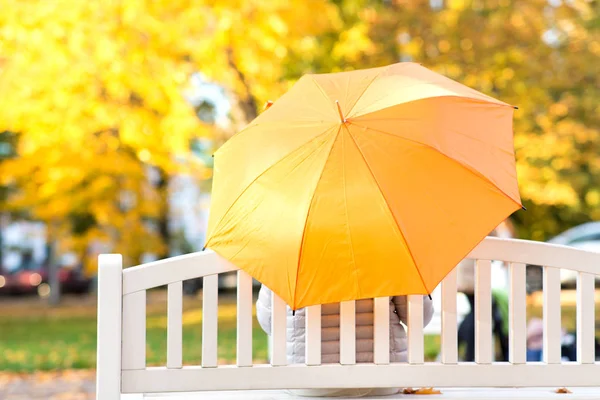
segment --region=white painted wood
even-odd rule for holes
[[[167,368],[182,368],[182,300],[183,302],[182,281],[169,284],[167,290],[168,294],[167,311]]]
[[[514,364],[522,364],[526,362],[526,342],[527,338],[526,315],[526,268],[524,264],[518,263],[511,263],[509,267],[510,282],[509,289],[509,361]]]
[[[271,365],[276,366],[283,366],[287,364],[286,347],[286,341],[287,327],[286,323],[287,307],[284,301],[277,295],[273,292],[272,299],[272,316],[271,321],[272,325],[271,329],[272,337],[271,335],[272,343]]]
[[[484,260],[495,259],[511,261],[510,330],[511,365],[504,363],[488,364],[491,360],[491,292],[489,261],[478,261],[476,279],[477,291],[476,319],[478,326],[478,364],[453,364],[452,351],[442,353],[442,359],[446,364],[429,363],[421,365],[423,356],[422,313],[422,296],[409,296],[409,361],[414,364],[360,364],[351,366],[339,365],[288,366],[281,368],[254,366],[250,368],[223,367],[210,369],[188,368],[150,368],[145,372],[145,288],[169,284],[169,328],[175,325],[178,286],[174,275],[205,276],[215,270],[222,272],[237,269],[208,251],[193,257],[143,265],[123,272],[122,282],[124,291],[127,281],[127,295],[123,297],[123,339],[122,384],[124,392],[133,385],[177,385],[173,390],[179,391],[191,385],[218,389],[222,386],[227,389],[239,384],[248,389],[282,387],[345,387],[424,386],[526,386],[536,385],[559,386],[598,385],[593,376],[598,376],[600,364],[594,364],[593,350],[594,310],[594,274],[600,261],[599,254],[557,246],[521,241],[488,238],[471,253]],[[525,302],[524,263],[565,267],[581,272],[578,283],[578,333],[579,363],[554,364],[553,346],[560,338],[560,275],[558,270],[547,268],[544,278],[544,316],[546,332],[558,332],[558,339],[546,336],[545,343],[548,364],[538,363],[521,364],[524,360],[524,332]],[[451,296],[454,284],[447,277],[442,286],[442,297],[453,298],[454,302],[443,301],[443,349],[452,348],[450,334],[445,330],[450,326],[456,331],[456,297]],[[107,380],[113,379],[113,394],[115,374],[101,366],[107,364],[105,352],[101,352],[101,348],[115,347],[105,344],[109,339],[102,340],[103,309],[115,308],[114,299],[112,306],[105,306],[100,293],[98,315],[98,381]],[[348,306],[342,305],[341,340],[352,347],[350,364],[355,363],[355,309],[352,303],[352,314],[348,313]],[[278,355],[285,365],[285,304],[281,301],[280,307],[273,305],[273,333],[280,337]],[[307,364],[321,355],[308,341],[312,334],[307,334]],[[481,333],[489,330],[489,362],[486,357],[484,337]],[[374,350],[376,354],[383,354],[377,343],[382,331],[376,329]],[[109,293],[114,292],[114,283],[104,290],[100,272],[99,291]],[[311,330],[311,320],[321,322],[307,309],[307,329]],[[168,367],[173,367],[177,355],[168,350]],[[195,272],[188,265],[191,259],[196,260]],[[246,293],[247,286],[243,282],[240,293]],[[171,334],[168,343],[172,349],[174,340]],[[216,363],[216,334],[213,349]],[[101,400],[115,397],[102,396],[97,396]],[[170,274],[165,273],[166,265],[171,269]],[[140,334],[144,339],[134,341]],[[197,259],[202,265],[198,271]]]
[[[578,273],[577,290],[577,361],[584,364],[592,364],[595,360],[595,288],[594,275],[586,273]]]
[[[202,367],[207,368],[217,367],[218,361],[217,355],[218,349],[218,275],[203,276],[203,287],[202,291],[203,295],[202,310]]]
[[[389,350],[390,344],[390,301],[389,297],[379,297],[374,299],[374,363],[379,364],[389,364],[390,360]]]
[[[122,256],[117,254],[101,254],[98,260],[98,292],[97,315],[97,328],[96,399],[101,400],[111,400],[119,398],[121,391],[121,361],[122,287]]]
[[[211,250],[204,251],[178,256],[144,264],[139,266],[128,268],[123,271],[123,293],[127,294],[160,286],[175,282],[238,270],[239,268],[226,259]]]
[[[343,365],[351,365],[356,363],[356,344],[355,323],[356,319],[355,306],[355,301],[345,301],[340,303],[340,363]]]
[[[123,392],[134,393],[179,392],[193,390],[218,390],[369,387],[474,386],[515,387],[546,386],[550,387],[567,386],[577,394],[578,386],[598,386],[600,364],[593,363],[593,353],[588,352],[590,337],[593,341],[594,303],[593,282],[600,260],[600,254],[558,246],[532,242],[487,238],[470,255],[483,260],[497,259],[515,263],[511,268],[511,340],[511,363],[487,363],[483,351],[478,358],[478,363],[452,364],[452,351],[442,358],[445,364],[423,363],[422,296],[410,296],[408,308],[409,361],[413,364],[295,365],[275,368],[258,364],[250,367],[223,366],[216,368],[185,367],[180,368],[145,367],[145,344],[133,350],[126,345],[139,335],[140,325],[144,332],[141,343],[145,342],[145,289],[189,279],[238,269],[211,251],[144,265],[123,271],[121,281],[125,295],[122,299],[123,319],[123,334],[121,387]],[[579,276],[578,293],[578,320],[579,362],[558,364],[532,363],[520,364],[524,338],[517,335],[523,323],[519,305],[523,303],[524,281],[521,277],[525,263],[569,268],[586,274]],[[114,317],[115,312],[103,313],[102,309],[120,309],[113,304],[104,307],[103,294],[99,293],[98,342],[98,381],[108,381],[107,392],[100,400],[114,399],[118,389],[118,368],[104,368],[110,361],[121,358],[116,353],[101,352],[101,348],[120,348],[107,344],[104,319]],[[477,293],[486,292],[490,294],[478,300],[476,308],[479,340],[483,337],[481,333],[489,328],[489,362],[491,362],[491,294],[486,288],[490,271],[488,261],[479,261],[477,268]],[[560,286],[560,275],[557,269],[555,274],[548,272],[545,276],[545,306],[546,330],[560,332],[560,290],[555,297],[550,294]],[[286,365],[285,348],[285,304],[279,298],[274,299],[272,324],[274,365]],[[344,328],[351,315],[341,310],[342,337],[352,337],[352,364],[355,362],[355,317],[353,304],[350,328]],[[442,308],[447,313],[444,328],[457,324],[451,322],[452,304],[448,306],[444,300]],[[99,291],[109,293],[115,293],[115,284],[102,286],[100,276]],[[446,285],[445,281],[442,288],[442,297],[449,297],[453,284]],[[315,358],[316,350],[310,350],[307,333],[307,361]],[[499,391],[493,388],[480,398],[494,398]],[[134,319],[144,315],[142,324],[137,324],[125,315],[130,314]],[[521,391],[510,399],[530,398]],[[142,368],[126,369],[128,362]],[[558,301],[558,308],[552,305],[552,301]],[[214,349],[216,361],[216,334]],[[566,395],[559,395],[564,399],[571,398]],[[445,342],[451,346],[449,337]],[[307,320],[311,316],[307,309]]]
[[[122,394],[120,398],[120,400],[142,400],[154,397],[155,398],[156,398],[154,395],[146,396],[142,393],[137,393],[135,394]],[[163,394],[158,394],[155,396],[159,396],[163,399],[160,400],[169,400],[169,397],[176,396],[173,394],[167,394],[169,395]]]
[[[321,305],[316,305],[314,306],[310,306],[306,308],[306,321],[305,319],[306,326],[305,359],[307,365],[321,365]]]
[[[408,363],[413,364],[422,364],[424,361],[424,349],[423,326],[423,295],[408,295],[408,319],[407,323],[408,335]]]
[[[556,268],[544,267],[543,272],[543,313],[544,325],[543,348],[543,353],[544,361],[550,364],[561,363],[561,326],[560,277],[560,270]]]
[[[237,321],[236,354],[238,366],[252,366],[252,348],[253,334],[252,327],[253,319],[252,310],[253,306],[252,287],[252,277],[242,269],[237,272]]]
[[[369,363],[359,363],[354,365],[324,364],[320,366],[307,366],[303,364],[296,364],[283,367],[273,367],[267,364],[248,368],[230,366],[208,369],[197,367],[185,367],[179,370],[151,367],[145,370],[124,371],[122,391],[126,393],[139,393],[182,392],[204,390],[235,390],[320,388],[400,387],[434,387],[438,388],[451,387],[538,387],[543,386],[551,388],[564,387],[597,386],[600,366],[596,365],[574,363],[561,365],[537,363],[520,364],[498,363],[491,364],[461,363],[454,365],[435,363],[414,364],[402,363],[393,363],[386,365],[380,365]]]
[[[123,296],[123,313],[122,364],[122,370],[144,369],[146,365],[146,291],[140,291]]]
[[[493,356],[492,325],[492,307],[491,284],[491,260],[477,260],[475,271],[475,362],[479,364],[488,364],[492,362]]]
[[[473,259],[502,260],[502,261],[535,265],[544,265],[549,267],[570,269],[576,271],[597,274],[600,263],[600,253],[588,251],[571,247],[551,244],[541,242],[513,239],[504,239],[492,237],[488,237],[477,246],[467,257]]]
[[[457,287],[456,268],[446,276],[442,283],[442,322],[441,345],[441,359],[444,364],[455,364],[458,362],[457,339]]]
[[[599,400],[600,392],[597,388],[570,388],[574,392],[570,394],[555,394],[551,388],[443,388],[442,394],[433,396],[434,399],[452,399],[483,400],[491,399],[496,400],[547,400],[555,397],[564,400]],[[285,390],[258,390],[242,391],[228,391],[202,392],[201,399],[204,400],[297,400],[299,397]],[[198,393],[173,393],[169,395],[162,394],[146,396],[145,399],[175,400],[199,400]],[[398,394],[384,397],[381,399],[423,399],[422,395],[408,395]],[[142,400],[142,397],[127,397],[136,395],[123,395],[122,400]],[[380,399],[380,397],[373,397],[373,399]]]

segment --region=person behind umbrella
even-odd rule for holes
[[[373,362],[374,358],[373,350],[374,334],[374,299],[356,300],[356,362],[361,363]],[[407,325],[407,296],[396,296],[390,298],[389,307],[390,329],[390,362],[403,362],[407,360],[407,335],[405,329],[401,324]],[[340,363],[340,307],[339,303],[321,305],[321,323],[322,353],[321,358],[323,363]],[[305,363],[305,340],[306,336],[305,309],[298,309],[294,314],[287,306],[287,363]],[[293,390],[294,394],[313,397],[339,396],[388,395],[397,393],[399,389],[390,388],[362,389],[319,389]],[[272,291],[262,284],[259,294],[257,305],[257,318],[263,330],[270,336],[271,332],[271,307]],[[425,327],[430,321],[433,314],[433,305],[431,299],[427,296],[423,297],[423,322]]]

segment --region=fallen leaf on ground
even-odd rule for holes
[[[562,394],[566,394],[573,393],[570,390],[565,387],[561,387],[563,388],[558,388],[556,391],[556,393]]]
[[[431,388],[423,388],[417,389],[407,388],[403,389],[402,393],[405,394],[429,395],[437,394],[441,394],[441,391],[435,389],[430,387]]]

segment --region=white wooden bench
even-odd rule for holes
[[[408,338],[409,342],[408,363],[390,363],[388,353],[388,298],[375,299],[375,364],[355,364],[354,303],[348,301],[341,308],[341,364],[320,364],[320,306],[308,307],[307,314],[306,364],[286,366],[286,305],[276,295],[273,302],[271,364],[254,364],[252,352],[252,279],[244,271],[238,271],[237,304],[237,365],[217,365],[217,340],[218,274],[238,270],[235,266],[210,250],[123,269],[120,255],[110,253],[99,257],[97,382],[97,400],[156,398],[193,399],[274,399],[293,398],[282,389],[382,387],[436,387],[443,393],[432,398],[541,398],[578,398],[600,399],[600,364],[595,361],[595,297],[594,276],[600,272],[600,254],[543,243],[518,240],[487,238],[468,256],[476,260],[476,362],[460,363],[457,356],[456,279],[454,271],[442,283],[442,305],[441,362],[425,362],[422,316],[422,296],[409,296]],[[493,259],[510,263],[509,362],[493,362],[490,264]],[[203,276],[202,363],[197,366],[182,366],[182,281]],[[544,265],[544,362],[526,362],[526,303],[525,264]],[[164,285],[168,286],[167,361],[163,367],[146,367],[146,290]],[[578,271],[577,292],[577,362],[562,362],[560,346],[561,332],[560,267]],[[568,387],[573,394],[554,394],[558,387]],[[412,397],[399,394],[390,398]]]

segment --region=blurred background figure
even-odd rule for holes
[[[508,361],[508,269],[504,263],[494,262],[492,266],[492,316],[494,338],[499,341],[500,353],[495,359],[501,361]],[[457,265],[457,291],[466,295],[469,302],[470,310],[459,325],[458,336],[459,348],[464,346],[464,353],[462,357],[463,361],[475,361],[475,261],[466,258]],[[505,221],[492,231],[489,236],[505,238],[512,238],[514,234],[511,221]]]
[[[543,337],[543,320],[538,318],[534,318],[529,321],[527,328],[527,361],[542,361]]]

